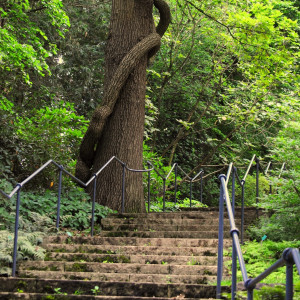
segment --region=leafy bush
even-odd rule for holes
[[[254,278],[257,276],[270,266],[282,256],[283,251],[287,248],[300,248],[300,241],[290,241],[276,242],[270,241],[258,242],[254,241],[252,242],[247,242],[242,246],[242,250],[244,259],[246,266],[247,271],[249,278]],[[285,268],[283,267],[270,274],[267,278],[261,282],[270,284],[277,283],[285,283]],[[242,281],[242,275],[238,268],[238,281]],[[231,264],[231,260],[228,263],[229,267]],[[297,278],[296,271],[295,269],[295,278]],[[227,254],[231,257],[231,253]]]
[[[246,179],[245,185],[245,189],[244,202],[245,206],[252,206],[256,204],[256,175],[248,175]],[[269,193],[269,186],[270,184],[267,178],[264,176],[260,174],[259,179],[259,194],[260,198]],[[242,192],[241,188],[238,184],[237,186],[236,193],[236,200],[239,206],[240,204],[241,206],[242,196]],[[261,201],[260,199],[259,202]]]
[[[164,166],[164,162],[163,158],[156,153],[152,152],[148,146],[144,143],[143,153],[143,157],[145,162],[150,161],[153,165],[156,170],[165,178],[172,168],[169,166]],[[163,188],[163,179],[154,169],[151,173],[150,182],[150,191],[151,197],[156,199],[156,201],[162,202]],[[170,202],[170,199],[175,197],[174,193],[174,189],[168,189],[174,185],[175,175],[173,171],[170,176],[166,182],[166,200]],[[147,196],[148,190],[148,173],[144,173],[144,184],[145,196]],[[149,165],[145,165],[144,167],[150,169]],[[180,196],[180,191],[177,191],[177,195]],[[178,175],[177,179],[178,181],[181,179]]]
[[[48,190],[42,194],[35,192],[21,192],[21,199],[20,214],[21,220],[20,225],[21,229],[28,231],[28,229],[33,230],[41,230],[42,225],[36,226],[35,225],[41,218],[32,217],[33,213],[39,214],[41,216],[48,218],[48,224],[45,220],[44,224],[48,227],[53,226],[56,220],[57,204],[57,193],[53,191]],[[82,189],[77,187],[77,188],[61,192],[61,207],[60,211],[61,219],[61,226],[78,230],[89,229],[91,222],[91,212],[92,206],[90,196]],[[0,197],[0,212],[3,212],[0,216],[1,229],[10,229],[14,226],[15,200],[2,197]],[[96,203],[95,206],[95,223],[113,211],[106,207],[100,205]],[[7,192],[12,190],[12,185],[3,180],[0,183],[0,189],[4,188]],[[53,223],[50,226],[49,222]]]
[[[178,200],[176,204],[173,202],[166,201],[165,204],[165,211],[180,211],[182,207],[183,208],[190,207],[190,199],[186,198],[183,200]],[[162,212],[163,210],[163,201],[155,201],[157,202],[150,203],[150,211],[155,212]],[[196,200],[192,200],[192,204],[191,207],[193,208],[197,208],[206,207],[208,206]]]
[[[274,286],[264,286],[259,289],[255,289],[254,291],[254,295],[253,299],[256,300],[284,300],[285,298],[285,286],[283,285],[278,285]],[[294,295],[293,299],[299,299],[300,297],[300,280],[295,286]],[[247,299],[247,292],[243,291],[238,291],[236,295],[236,299],[239,300],[243,300]],[[227,296],[227,299],[231,299],[231,295],[229,294],[223,294],[223,296]]]
[[[46,234],[42,232],[35,232],[31,233],[19,231],[17,260],[26,260],[30,259],[33,260],[37,259],[39,260],[43,260],[46,252],[43,248],[39,246],[42,241],[42,237]],[[11,274],[11,264],[13,261],[13,257],[14,235],[10,232],[5,230],[1,230],[0,241],[0,276],[3,275]]]
[[[42,165],[51,159],[56,161],[66,167],[72,172],[75,166],[77,152],[83,135],[86,130],[88,121],[82,116],[77,115],[73,104],[66,101],[62,101],[54,103],[50,106],[40,108],[27,112],[18,113],[11,102],[2,100],[0,103],[0,125],[5,129],[1,136],[0,141],[0,168],[3,172],[5,178],[11,181],[15,180],[20,182]],[[42,173],[38,180],[31,181],[30,185],[35,188],[38,186],[49,187],[57,176],[55,168],[49,168]]]
[[[299,189],[300,183],[300,158],[299,154],[300,146],[300,122],[293,121],[288,123],[284,129],[279,134],[277,138],[272,140],[274,147],[272,151],[272,157],[275,161],[287,163],[287,171],[283,172],[281,178],[278,178],[278,174],[273,178],[271,180],[273,193],[265,196],[260,203],[260,207],[261,207],[267,210],[272,210],[273,214],[270,218],[261,220],[257,227],[249,230],[252,238],[256,239],[265,234],[271,239],[275,241],[286,240],[300,240],[300,229],[299,225],[300,221],[300,193]]]
[[[247,242],[242,247],[243,256],[246,264],[246,268],[249,278],[254,278],[264,271],[279,259],[286,248],[300,248],[300,241],[289,241],[277,242],[269,241],[259,242],[253,241],[255,242]],[[281,267],[264,279],[262,283],[275,285],[277,286],[264,286],[258,290],[254,290],[254,299],[258,300],[285,299],[285,291],[286,269],[285,267]],[[294,299],[300,299],[300,280],[295,285],[295,290]],[[247,299],[247,292],[237,292],[237,299]],[[242,281],[242,275],[239,269],[239,265],[238,263],[237,282]],[[295,267],[294,270],[294,278],[298,278],[298,274]],[[222,296],[227,296],[229,300],[231,297],[229,294],[225,294]],[[231,266],[231,261],[227,261],[226,265]],[[227,255],[231,257],[230,251]]]

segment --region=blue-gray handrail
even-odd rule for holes
[[[178,170],[180,170],[190,182],[190,207],[192,203],[192,185],[200,175],[201,186],[200,191],[200,200],[202,203],[203,191],[203,178],[204,171],[202,170],[193,177],[190,177],[176,162],[166,176],[161,175],[159,171],[155,168],[151,162],[147,162],[149,168],[144,170],[131,169],[122,161],[115,156],[113,156],[85,183],[68,172],[63,166],[52,160],[50,160],[38,169],[23,181],[17,184],[10,194],[5,193],[4,191],[0,190],[0,194],[10,199],[17,193],[16,207],[15,228],[12,275],[15,276],[16,268],[17,245],[19,221],[20,201],[20,195],[22,187],[39,174],[50,165],[53,165],[59,169],[58,192],[56,226],[57,230],[59,228],[62,184],[62,175],[65,174],[80,185],[85,188],[89,186],[93,181],[92,205],[91,234],[93,237],[94,228],[95,206],[96,200],[97,178],[102,171],[114,160],[118,162],[123,167],[122,176],[122,195],[121,212],[124,213],[125,209],[125,171],[136,172],[148,172],[148,213],[150,210],[150,187],[151,171],[155,171],[163,180],[163,209],[165,212],[165,204],[166,182],[174,170],[175,174],[175,205],[177,201],[177,180]],[[246,173],[243,179],[239,180],[236,169],[231,163],[229,166],[228,174],[230,174],[231,170],[234,169],[233,176],[235,174],[242,187],[242,195],[244,195],[244,187],[245,181],[255,158],[256,158],[254,154],[250,163]],[[243,233],[243,208],[242,210],[242,235]],[[283,172],[285,165],[283,165],[281,169],[280,174]],[[242,200],[242,208],[244,204],[244,197]],[[257,183],[257,192],[258,190],[258,182]],[[258,181],[258,175],[256,180]]]
[[[223,244],[224,222],[224,202],[225,202],[228,214],[230,225],[230,233],[233,242],[232,251],[232,276],[231,299],[235,299],[236,289],[236,257],[238,257],[241,271],[245,288],[247,289],[247,300],[253,300],[253,290],[258,282],[259,282],[265,278],[271,273],[280,267],[286,265],[286,300],[293,300],[293,265],[295,264],[300,278],[300,259],[299,250],[294,248],[289,248],[285,249],[281,258],[257,277],[253,279],[248,278],[246,267],[241,249],[239,238],[239,231],[235,225],[234,214],[234,209],[231,203],[227,186],[228,182],[228,177],[224,175],[220,175],[219,178],[221,183],[220,186],[219,219],[219,232],[218,255],[217,287],[217,299],[221,299],[221,285],[223,269]]]
[[[254,154],[251,159],[248,166],[246,171],[242,179],[240,179],[236,168],[232,162],[229,166],[226,178],[226,186],[232,173],[232,189],[233,193],[232,197],[233,205],[235,200],[235,181],[236,179],[241,188],[241,231],[240,229],[241,235],[241,242],[243,245],[244,239],[244,219],[245,197],[245,188],[246,180],[252,167],[255,161],[256,177],[256,204],[258,204],[259,198],[259,179],[260,171],[266,176],[267,176],[273,162],[269,162],[265,170],[263,168],[258,157]],[[279,175],[279,179],[285,167],[285,163],[283,163],[280,170]],[[256,210],[256,215],[258,218],[258,207]],[[270,183],[270,194],[272,191],[272,187]],[[234,204],[233,209],[234,211]]]
[[[204,171],[200,170],[194,177],[190,177],[178,164],[179,163],[174,163],[169,172],[166,176],[163,176],[148,160],[148,164],[150,164],[151,165],[153,170],[162,178],[163,182],[163,211],[165,211],[165,207],[166,189],[166,183],[173,171],[174,171],[175,175],[174,190],[174,202],[176,205],[177,201],[177,187],[178,185],[177,180],[178,170],[180,170],[186,177],[189,180],[190,184],[190,207],[192,207],[192,185],[195,181],[200,175],[200,201],[202,204],[203,200],[203,177]],[[150,206],[148,203],[148,211],[149,213]]]
[[[43,165],[23,181],[17,184],[9,195],[0,189],[0,193],[6,198],[11,199],[17,193],[16,208],[14,238],[13,259],[12,276],[14,277],[16,273],[17,249],[20,206],[20,195],[22,187],[25,185],[38,175],[45,169],[51,165],[53,165],[59,169],[57,208],[56,223],[56,228],[59,229],[60,216],[62,181],[62,177],[63,173],[67,175],[81,186],[85,188],[89,186],[93,181],[92,204],[91,233],[93,237],[94,230],[95,208],[97,184],[97,178],[104,169],[109,166],[112,161],[117,161],[122,167],[122,178],[121,213],[124,213],[125,209],[125,171],[136,172],[148,172],[148,213],[150,210],[150,173],[154,170],[163,178],[164,184],[164,211],[165,209],[165,203],[166,181],[169,177],[172,171],[175,169],[175,202],[176,204],[177,188],[177,171],[178,167],[186,176],[187,174],[175,163],[166,177],[163,177],[154,167],[151,162],[147,162],[149,168],[147,169],[140,170],[129,168],[125,163],[115,156],[113,156],[85,183],[73,175],[61,165],[51,159]],[[188,177],[190,180],[190,205],[191,207],[192,193],[192,182],[201,175],[201,202],[202,200],[202,189],[203,191],[202,181],[203,169],[193,178]]]
[[[74,176],[69,172],[62,166],[56,162],[51,159],[38,169],[23,181],[17,184],[16,186],[10,194],[5,193],[4,191],[0,190],[0,193],[7,198],[10,199],[17,193],[16,210],[15,221],[14,240],[13,257],[12,276],[15,277],[16,271],[18,232],[19,223],[20,203],[20,193],[23,186],[30,181],[39,174],[51,164],[59,168],[58,198],[57,205],[57,209],[56,228],[59,229],[60,214],[61,198],[62,176],[63,172],[83,187],[88,187],[94,181],[93,188],[92,213],[91,226],[91,236],[93,236],[94,228],[95,205],[96,199],[97,178],[102,171],[113,161],[115,160],[121,164],[123,168],[122,187],[122,213],[124,212],[125,206],[125,170],[133,172],[146,172],[150,173],[153,169],[139,170],[128,168],[124,162],[123,162],[115,156],[113,156],[85,183],[80,180]],[[148,189],[148,190],[150,194],[150,189]],[[148,194],[148,198],[151,196]]]

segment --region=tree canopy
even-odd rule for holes
[[[225,1],[168,0],[172,16],[172,22],[162,39],[161,48],[154,58],[149,60],[147,72],[146,112],[144,138],[145,152],[149,156],[161,159],[166,166],[178,161],[186,170],[199,171],[204,164],[225,164],[232,160],[242,162],[255,154],[265,158],[270,152],[270,139],[277,136],[299,109],[299,5],[297,1],[260,0],[248,1],[237,0]],[[0,122],[1,126],[0,149],[0,168],[6,178],[23,178],[28,172],[29,162],[34,152],[35,167],[53,156],[63,164],[74,168],[78,149],[93,109],[102,103],[105,83],[104,71],[105,43],[110,38],[109,28],[111,1],[94,0],[82,1],[17,1],[0,1]],[[207,195],[212,193],[209,203],[213,204],[217,191],[208,182]],[[40,143],[43,135],[49,137],[54,151],[49,151],[46,143]],[[154,20],[157,26],[159,20],[159,11],[154,10]],[[45,188],[52,180],[52,173],[45,178]],[[49,128],[45,126],[47,122],[52,124]],[[62,148],[67,148],[69,152],[63,152]],[[66,118],[58,118],[63,113]],[[67,160],[70,153],[71,163]]]

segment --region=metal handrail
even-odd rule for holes
[[[150,190],[151,172],[154,170],[163,180],[163,209],[165,212],[165,204],[166,182],[174,170],[175,174],[175,205],[177,201],[177,180],[178,170],[182,172],[190,182],[190,208],[192,205],[192,183],[200,181],[201,185],[200,192],[200,201],[203,202],[203,177],[204,171],[202,170],[193,177],[190,177],[176,162],[172,167],[167,175],[168,176],[163,176],[154,166],[151,162],[147,162],[149,168],[147,169],[140,170],[129,168],[125,163],[115,156],[113,156],[95,173],[91,177],[86,183],[85,183],[73,175],[62,166],[53,160],[48,161],[23,181],[17,184],[10,194],[5,193],[4,191],[0,190],[0,194],[9,199],[11,199],[16,193],[17,195],[16,206],[15,229],[13,259],[13,268],[12,273],[15,277],[16,265],[17,247],[20,206],[20,195],[22,187],[38,175],[51,164],[58,168],[59,172],[57,205],[56,228],[59,229],[61,200],[62,180],[63,173],[68,176],[80,185],[85,188],[89,186],[93,181],[92,196],[92,208],[91,231],[91,236],[93,236],[94,228],[95,204],[96,200],[97,178],[104,169],[109,166],[112,161],[116,160],[123,167],[122,178],[122,195],[121,212],[124,213],[125,207],[125,171],[136,172],[141,172],[148,173],[148,212],[150,212]],[[254,154],[242,181],[239,179],[236,169],[232,163],[229,166],[227,177],[229,178],[230,173],[236,174],[238,181],[242,188],[242,196],[244,193],[244,187],[245,181],[255,158]],[[242,210],[242,237],[243,235],[243,208]],[[285,166],[283,165],[280,172],[280,176]],[[244,205],[244,196],[243,196],[242,205]],[[226,180],[226,185],[228,184],[228,180]],[[196,179],[199,177],[200,175],[200,179]],[[233,198],[233,204],[234,202],[234,196]],[[233,188],[234,190],[234,183]]]
[[[234,217],[233,208],[231,204],[228,189],[227,187],[228,179],[225,175],[220,175],[219,178],[221,183],[220,188],[219,217],[219,232],[218,255],[217,289],[217,299],[221,299],[221,285],[223,269],[223,244],[224,222],[224,202],[225,202],[227,209],[230,225],[230,233],[233,242],[232,267],[232,282],[231,299],[235,299],[236,287],[236,258],[238,257],[245,288],[247,289],[247,300],[253,300],[253,290],[257,284],[278,268],[286,265],[286,300],[292,300],[293,296],[293,265],[295,264],[300,278],[300,257],[299,250],[295,248],[288,248],[284,250],[281,258],[271,266],[255,278],[253,279],[248,278],[246,267],[243,257],[239,239],[239,231],[236,227]]]
[[[147,163],[151,165],[154,171],[162,178],[163,182],[163,211],[165,211],[166,207],[165,208],[166,196],[166,183],[173,171],[174,171],[175,175],[174,190],[174,202],[176,205],[177,201],[177,186],[178,188],[177,180],[178,170],[179,170],[187,177],[190,182],[190,208],[192,205],[192,184],[200,175],[200,201],[202,204],[203,200],[203,177],[204,171],[202,170],[195,175],[194,177],[190,177],[178,164],[179,163],[174,163],[170,170],[166,176],[164,176],[154,167],[152,163],[148,161]],[[148,213],[150,210],[150,206],[148,203]]]
[[[113,156],[108,160],[106,164],[99,169],[86,183],[82,182],[81,180],[74,176],[69,172],[62,166],[56,162],[52,160],[50,160],[43,165],[23,181],[17,184],[10,194],[5,193],[4,191],[0,190],[1,194],[10,200],[16,193],[17,195],[16,208],[14,236],[13,261],[12,276],[15,277],[16,271],[17,252],[18,232],[19,223],[20,203],[20,193],[23,186],[29,182],[38,175],[51,164],[59,168],[59,172],[58,194],[57,209],[56,228],[59,229],[60,213],[61,197],[62,175],[64,173],[83,187],[88,187],[94,181],[93,190],[92,210],[91,231],[91,236],[93,236],[94,228],[94,224],[95,206],[96,198],[97,178],[102,171],[113,161],[115,160],[121,164],[123,168],[122,189],[122,213],[124,212],[125,206],[125,169],[132,172],[146,172],[150,173],[153,169],[139,170],[128,168],[124,162],[123,162],[115,156]],[[150,199],[150,189],[148,189],[148,199]]]

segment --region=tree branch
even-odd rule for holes
[[[203,14],[210,19],[214,21],[220,25],[226,28],[228,32],[233,39],[237,39],[236,38],[232,33],[230,29],[230,27],[223,23],[217,20],[217,19],[203,11],[203,10],[196,6],[192,3],[189,1],[185,1],[188,3],[192,6],[197,10]]]
[[[35,9],[30,10],[26,12],[27,14],[39,11],[46,9],[46,8],[47,7],[43,6]]]

